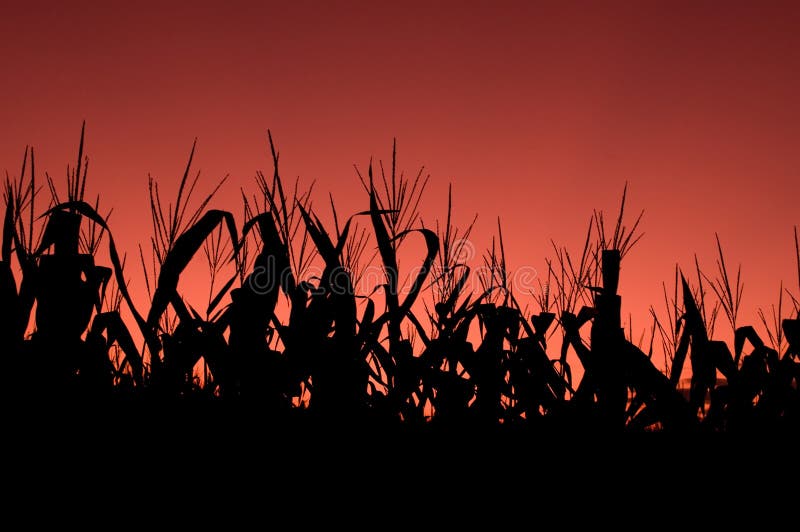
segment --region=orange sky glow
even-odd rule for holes
[[[398,167],[414,174],[423,164],[432,177],[419,213],[428,226],[445,216],[448,186],[452,183],[456,224],[466,224],[479,214],[471,239],[479,252],[490,246],[500,216],[510,268],[531,267],[543,274],[552,239],[578,253],[593,209],[603,209],[613,218],[626,180],[631,213],[644,209],[643,238],[623,262],[620,287],[626,324],[631,314],[635,338],[651,324],[649,305],[663,306],[661,281],[671,282],[676,263],[693,274],[695,252],[702,268],[713,274],[718,232],[730,267],[741,265],[745,287],[740,322],[757,323],[757,309],[776,303],[780,281],[798,296],[792,229],[800,220],[797,209],[800,178],[800,5],[792,2],[401,2],[233,2],[16,2],[0,6],[0,70],[4,78],[0,111],[0,167],[17,176],[26,144],[35,146],[37,171],[63,184],[66,165],[74,166],[81,123],[87,120],[88,197],[101,196],[101,212],[114,208],[110,223],[120,251],[129,254],[128,271],[136,300],[144,302],[137,247],[150,237],[147,174],[158,178],[168,198],[181,177],[194,137],[199,138],[194,168],[202,172],[200,192],[208,192],[225,173],[231,176],[211,205],[241,215],[241,188],[256,193],[255,170],[272,171],[266,134],[269,127],[280,151],[283,178],[315,185],[315,203],[324,222],[330,220],[327,193],[332,192],[341,216],[369,208],[352,164],[365,169],[371,156],[389,162],[393,137],[398,139]],[[203,284],[202,272],[181,281],[189,294]],[[722,337],[729,328],[723,319],[718,324]]]

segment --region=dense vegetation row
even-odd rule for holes
[[[618,287],[621,260],[637,241],[640,216],[627,229],[624,222],[625,192],[616,222],[607,231],[603,213],[594,213],[579,257],[557,246],[536,296],[537,313],[527,313],[518,301],[508,276],[501,232],[486,254],[479,272],[459,260],[471,228],[453,228],[450,203],[443,223],[426,229],[416,213],[428,179],[420,172],[412,180],[397,172],[394,150],[390,170],[362,177],[365,210],[341,221],[332,203],[334,227],[325,227],[311,206],[311,190],[285,189],[271,135],[274,175],[257,174],[257,194],[243,193],[243,219],[228,211],[207,209],[213,193],[189,209],[197,178],[189,179],[194,146],[174,202],[164,207],[155,180],[149,182],[153,232],[147,249],[139,248],[145,280],[149,309],[138,309],[131,297],[125,258],[119,256],[108,218],[99,214],[99,203],[85,201],[87,169],[82,131],[77,166],[68,172],[66,198],[60,198],[57,185],[47,176],[48,201],[37,182],[33,149],[26,151],[20,176],[6,179],[0,279],[0,343],[3,353],[3,380],[12,404],[114,403],[120,401],[147,404],[187,401],[245,404],[269,419],[381,420],[389,423],[598,427],[611,430],[723,430],[794,426],[800,409],[800,324],[797,301],[792,298],[795,319],[783,318],[783,292],[771,317],[761,316],[769,337],[765,343],[751,326],[738,326],[741,279],[729,276],[720,244],[717,277],[693,271],[694,287],[678,269],[663,313],[654,312],[650,342],[633,343],[622,328]],[[212,288],[205,310],[190,306],[179,289],[179,281],[191,261],[207,261]],[[420,262],[401,272],[397,250],[412,238],[422,242]],[[383,281],[367,294],[355,289],[367,263],[380,262]],[[716,315],[725,315],[735,331],[733,348],[711,338]],[[572,349],[584,373],[576,383],[567,357]],[[562,347],[556,358],[548,352],[548,341],[557,333]],[[662,371],[652,362],[654,347],[663,353],[668,371]],[[680,384],[685,365],[691,378],[687,390]],[[309,275],[309,264],[321,264],[317,275]],[[399,286],[407,272],[412,272],[408,286]],[[468,290],[477,277],[481,289]],[[98,265],[100,255],[111,265]]]

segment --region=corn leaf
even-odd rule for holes
[[[118,254],[112,234],[105,220],[92,206],[85,202],[81,201],[71,201],[55,205],[41,216],[45,217],[57,211],[70,210],[79,213],[104,229],[108,235],[109,247],[109,254],[114,269],[115,277],[119,291],[128,306],[148,344],[153,352],[160,350],[159,343],[156,336],[152,334],[150,329],[145,321],[136,309],[128,291],[120,258]]]
[[[204,242],[221,223],[225,222],[233,242],[238,242],[236,226],[232,214],[226,211],[216,210],[209,210],[199,220],[176,239],[173,247],[164,259],[156,288],[153,295],[153,300],[146,322],[148,329],[155,330],[162,315],[171,301],[175,297],[180,276],[202,246]]]

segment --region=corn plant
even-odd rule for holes
[[[154,178],[147,180],[153,233],[138,255],[145,275],[137,296],[148,296],[143,313],[134,305],[125,259],[118,254],[109,211],[102,210],[99,196],[87,201],[88,160],[83,125],[76,166],[67,169],[66,192],[49,176],[38,186],[33,148],[26,148],[19,177],[6,175],[0,260],[0,334],[8,396],[17,401],[42,401],[45,405],[104,404],[110,400],[147,400],[162,405],[175,401],[248,406],[263,419],[374,420],[443,426],[457,424],[538,426],[543,423],[620,430],[749,430],[792,424],[800,413],[800,303],[781,282],[776,304],[758,309],[765,342],[753,326],[739,323],[743,286],[740,267],[732,276],[717,235],[716,275],[705,275],[696,256],[690,281],[677,265],[672,290],[663,285],[664,315],[649,308],[653,319],[649,349],[643,338],[635,345],[630,317],[627,336],[622,324],[621,262],[639,240],[642,213],[626,224],[627,185],[612,229],[601,210],[593,212],[580,255],[552,243],[552,254],[537,293],[519,294],[509,270],[501,222],[478,271],[461,256],[476,219],[462,229],[453,224],[453,193],[448,190],[446,218],[431,228],[422,223],[418,210],[429,178],[422,169],[410,179],[397,170],[396,142],[390,168],[370,163],[366,178],[355,170],[365,191],[365,210],[341,217],[330,194],[332,223],[324,224],[312,202],[312,188],[284,187],[276,146],[268,130],[273,175],[256,172],[256,193],[243,191],[240,225],[231,211],[210,208],[224,177],[198,202],[193,201],[200,175],[191,173],[197,144],[193,145],[173,203],[165,201]],[[210,286],[201,307],[187,297],[180,282],[194,261],[205,261]],[[425,242],[416,270],[408,267],[408,291],[403,293],[398,253],[409,237]],[[378,259],[385,275],[379,287],[358,288],[363,270]],[[713,338],[717,317],[724,314],[735,333],[732,346]],[[551,357],[548,340],[561,331],[561,352]],[[654,345],[664,353],[664,372],[653,365]],[[685,367],[691,378],[686,398],[680,380]],[[794,244],[800,283],[800,245],[795,227]],[[524,297],[529,295],[538,311],[532,314]],[[572,382],[577,364],[583,371],[579,382]],[[480,290],[470,290],[470,278],[479,280]],[[111,266],[97,264],[106,251]],[[51,198],[42,202],[41,189],[47,188]],[[122,317],[129,313],[132,330]]]

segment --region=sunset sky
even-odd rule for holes
[[[315,185],[321,216],[328,220],[327,193],[332,192],[342,215],[368,207],[352,166],[366,167],[370,157],[389,161],[393,136],[398,138],[398,165],[411,174],[424,164],[432,178],[421,213],[426,223],[445,215],[448,184],[453,183],[457,223],[479,215],[472,239],[480,251],[490,245],[500,215],[511,267],[531,266],[543,272],[551,238],[579,252],[592,209],[603,209],[613,216],[626,180],[631,211],[645,210],[644,238],[624,261],[621,285],[625,315],[632,312],[635,332],[649,325],[648,305],[661,302],[661,282],[671,278],[675,263],[693,270],[693,254],[713,274],[716,230],[734,269],[740,262],[745,285],[742,319],[753,323],[757,308],[775,303],[781,279],[797,295],[792,228],[797,225],[800,153],[800,4],[793,2],[500,2],[123,2],[30,2],[4,2],[0,8],[0,95],[0,167],[16,177],[26,144],[36,146],[37,170],[62,181],[67,163],[74,166],[81,123],[86,120],[90,196],[100,193],[102,210],[114,207],[111,225],[120,248],[132,256],[149,235],[148,172],[168,188],[178,183],[194,137],[199,138],[194,168],[202,170],[201,189],[207,192],[222,175],[232,175],[212,206],[240,212],[240,186],[255,193],[255,171],[271,171],[265,132],[270,128],[280,149],[284,177]],[[132,285],[141,285],[139,270],[131,269]]]

